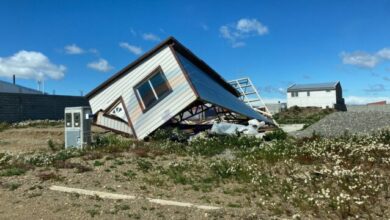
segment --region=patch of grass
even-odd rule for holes
[[[126,151],[128,151],[134,142],[133,140],[118,136],[119,135],[109,134],[111,135],[97,136],[95,138],[95,142],[93,146],[96,149],[103,152],[108,153],[118,153]]]
[[[281,129],[278,129],[276,130],[265,134],[263,138],[265,141],[280,140],[285,140],[287,137],[287,133],[285,132]]]
[[[166,128],[158,129],[150,136],[152,140],[157,141],[167,141],[167,140],[176,142],[180,142],[184,143],[187,142],[188,136],[184,132],[177,128],[174,128],[168,127]]]
[[[142,159],[138,159],[137,161],[137,165],[138,169],[145,173],[148,172],[149,172],[149,170],[153,168],[153,167],[152,163],[146,160]]]
[[[10,168],[6,168],[0,171],[0,176],[17,176],[25,174],[26,171],[27,170],[19,167],[8,167]]]
[[[144,178],[144,182],[149,184],[150,185],[161,187],[166,185],[166,183],[165,179],[162,178],[158,176],[153,176],[149,178]]]
[[[116,204],[115,207],[115,209],[123,211],[125,210],[129,210],[130,208],[130,206],[126,204]]]
[[[1,132],[9,128],[10,128],[10,124],[9,124],[5,122],[0,122],[0,132]]]
[[[185,173],[186,167],[179,164],[173,164],[175,165],[171,165],[166,169],[161,172],[166,175],[176,184],[180,184],[184,185],[189,184],[193,182],[191,178],[186,176]]]
[[[97,160],[95,161],[94,161],[93,165],[96,166],[103,166],[104,164],[105,163],[98,160]]]
[[[123,175],[129,178],[130,179],[131,179],[135,178],[137,174],[131,170],[129,170],[125,172],[124,171]]]
[[[229,207],[234,208],[241,208],[242,207],[241,204],[237,203],[234,203],[230,202],[226,205]]]
[[[51,139],[49,139],[47,143],[48,144],[48,148],[52,151],[55,152],[60,150],[64,148],[64,144],[57,144]]]
[[[141,219],[141,215],[138,213],[129,213],[127,216],[131,219]]]
[[[19,188],[22,184],[14,182],[5,183],[1,183],[0,181],[0,186],[11,191],[13,191]]]
[[[304,124],[307,126],[309,126],[314,123],[318,121],[328,115],[332,113],[337,111],[337,110],[329,108],[330,109],[324,109],[316,107],[302,107],[294,106],[286,110],[273,115],[273,118],[280,124]]]
[[[89,215],[93,218],[97,215],[99,214],[98,210],[94,209],[90,209],[86,211]]]
[[[246,149],[254,147],[252,146],[257,146],[261,144],[262,140],[255,137],[246,136],[226,135],[213,135],[205,139],[198,139],[191,141],[186,149],[191,154],[207,156],[212,156],[223,153],[227,149]]]
[[[111,187],[110,187],[105,188],[109,191],[114,192],[116,192],[116,189],[115,189]]]

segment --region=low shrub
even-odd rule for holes
[[[287,133],[285,132],[281,129],[278,129],[276,130],[265,134],[263,138],[265,141],[280,140],[285,140],[287,137]]]
[[[16,167],[10,167],[5,169],[1,171],[0,172],[0,176],[16,176],[23,175],[26,171],[27,170],[22,168]]]
[[[156,130],[150,137],[152,140],[157,141],[164,141],[168,140],[171,141],[182,142],[182,143],[186,142],[189,137],[189,136],[184,133],[184,132],[177,128],[173,128],[167,127],[169,128],[164,128]]]
[[[186,175],[185,176],[185,171],[189,169],[188,168],[182,164],[176,162],[169,164],[168,168],[163,170],[162,173],[166,175],[176,184],[182,184],[184,185],[189,184],[193,182],[191,178]]]
[[[262,142],[262,140],[255,137],[249,136],[224,135],[215,135],[207,138],[201,139],[196,139],[190,142],[188,147],[186,148],[190,153],[195,154],[206,156],[212,156],[223,153],[227,149],[232,149],[241,150],[251,148],[255,146],[259,146]]]
[[[153,167],[152,163],[146,160],[142,159],[138,159],[137,162],[138,169],[145,173],[149,171],[149,170],[153,168]]]
[[[9,128],[10,128],[10,124],[9,124],[5,122],[0,122],[0,132],[1,132]]]

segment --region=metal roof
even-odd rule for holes
[[[87,98],[90,99],[108,86],[128,73],[142,63],[148,60],[148,58],[160,51],[163,48],[167,46],[172,46],[175,50],[179,52],[187,58],[192,62],[198,66],[204,71],[212,78],[217,81],[226,89],[233,94],[238,97],[240,95],[229,83],[207,64],[188,49],[177,40],[174,37],[170,36],[155,47],[144,54],[133,62],[128,65],[105,81],[86,95]]]
[[[335,82],[318,83],[306,84],[294,84],[287,88],[287,92],[296,91],[307,91],[324,90],[335,89],[337,85],[338,83],[339,85],[339,81]]]
[[[244,116],[266,122],[273,125],[273,122],[254,110],[233,94],[228,91],[221,83],[211,77],[208,73],[204,71],[197,65],[190,60],[185,57],[179,52],[177,54],[182,65],[186,73],[189,77],[191,83],[194,87],[200,99],[201,100],[206,102],[226,109]]]
[[[25,87],[11,83],[4,81],[0,80],[0,92],[3,93],[15,93],[32,94],[42,94],[42,92],[37,90]]]

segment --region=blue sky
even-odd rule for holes
[[[17,82],[22,85],[37,88],[36,79],[45,78],[45,92],[52,93],[54,89],[56,94],[79,95],[81,90],[85,94],[162,40],[171,35],[175,37],[217,71],[226,79],[232,79],[249,76],[261,91],[263,98],[274,101],[285,99],[284,91],[291,83],[309,83],[333,81],[341,81],[347,102],[360,103],[385,99],[390,100],[390,0],[336,0],[234,1],[48,1],[44,0],[34,1],[2,0],[0,4],[0,79],[10,81],[13,73],[17,73]]]

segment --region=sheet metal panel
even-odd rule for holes
[[[257,119],[261,121],[271,122],[267,119],[255,111],[224,88],[218,83],[211,78],[208,74],[204,72],[200,69],[179,53],[177,53],[180,61],[186,70],[191,80],[201,99],[203,100],[230,110],[248,117]]]
[[[31,94],[44,94],[40,91],[36,90],[22,86],[15,84],[10,83],[5,81],[0,80],[0,92],[3,93],[14,93]]]

